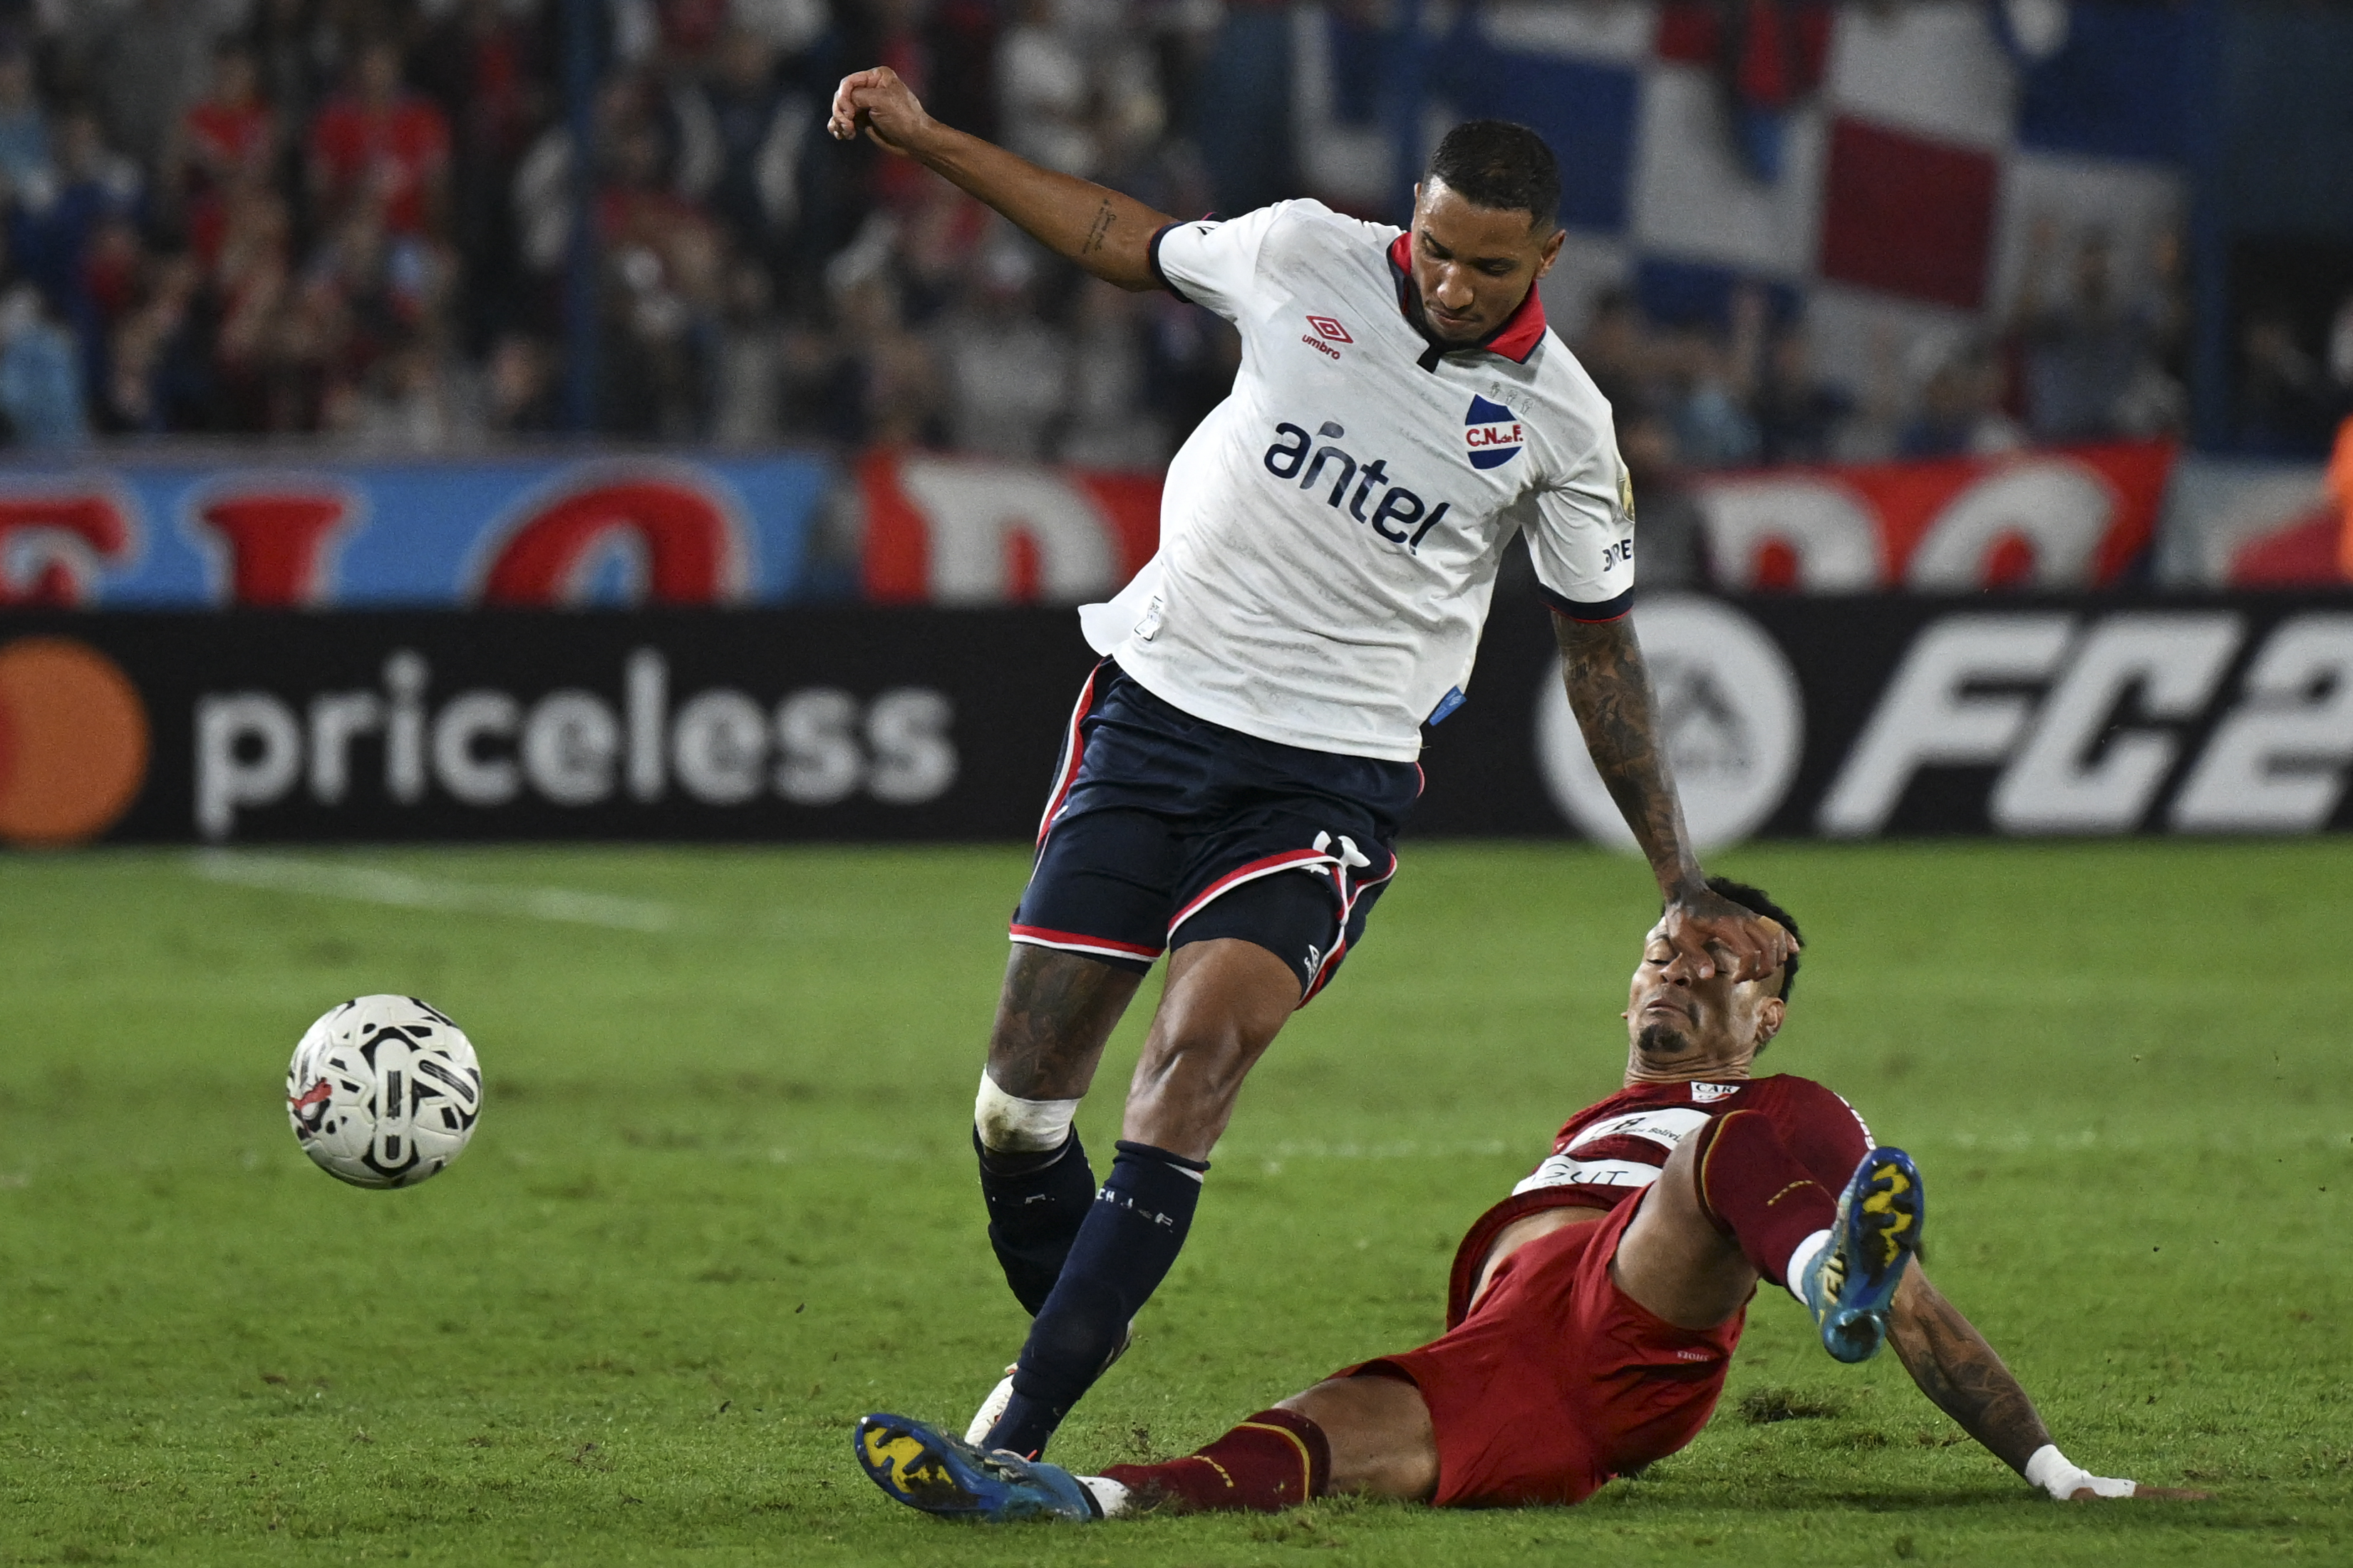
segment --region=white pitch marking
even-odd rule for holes
[[[649,932],[666,931],[678,924],[678,910],[666,903],[560,888],[501,886],[424,878],[388,869],[220,850],[202,850],[190,858],[191,873],[206,880],[290,893],[416,909],[509,916]]]

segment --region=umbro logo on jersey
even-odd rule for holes
[[[1507,463],[1520,452],[1525,439],[1522,425],[1507,407],[1474,395],[1466,415],[1466,447],[1471,464],[1481,470],[1491,469]]]
[[[1334,318],[1311,314],[1304,318],[1314,331],[1314,334],[1302,334],[1302,343],[1335,361],[1342,357],[1335,343],[1353,343],[1354,340],[1343,324]]]

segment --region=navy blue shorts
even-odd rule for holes
[[[1072,714],[1039,830],[1036,865],[1010,926],[1014,941],[1083,954],[1142,974],[1165,949],[1214,937],[1239,937],[1275,952],[1301,975],[1303,1005],[1332,979],[1348,950],[1360,941],[1372,906],[1396,869],[1393,843],[1422,786],[1419,765],[1329,753],[1269,742],[1194,717],[1155,697],[1106,659],[1090,676]]]

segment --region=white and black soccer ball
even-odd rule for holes
[[[481,1076],[473,1047],[463,1031],[438,1010],[413,997],[376,994],[340,1004],[311,1025],[294,1051],[286,1083],[290,1120],[303,1149],[321,1168],[345,1183],[374,1189],[415,1185],[445,1169],[466,1148],[481,1107]]]

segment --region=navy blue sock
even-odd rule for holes
[[[989,1216],[988,1237],[1011,1290],[1033,1317],[1044,1304],[1062,1269],[1065,1259],[1093,1202],[1096,1181],[1074,1127],[1058,1150],[1037,1153],[1011,1153],[987,1149],[975,1133],[982,1192]]]
[[[1063,1417],[1104,1371],[1132,1320],[1168,1272],[1179,1253],[1196,1209],[1207,1165],[1151,1146],[1122,1141],[1113,1164],[1069,1251],[1059,1279],[1039,1311],[1016,1368],[1011,1403],[983,1445],[1034,1457],[1039,1453]]]

